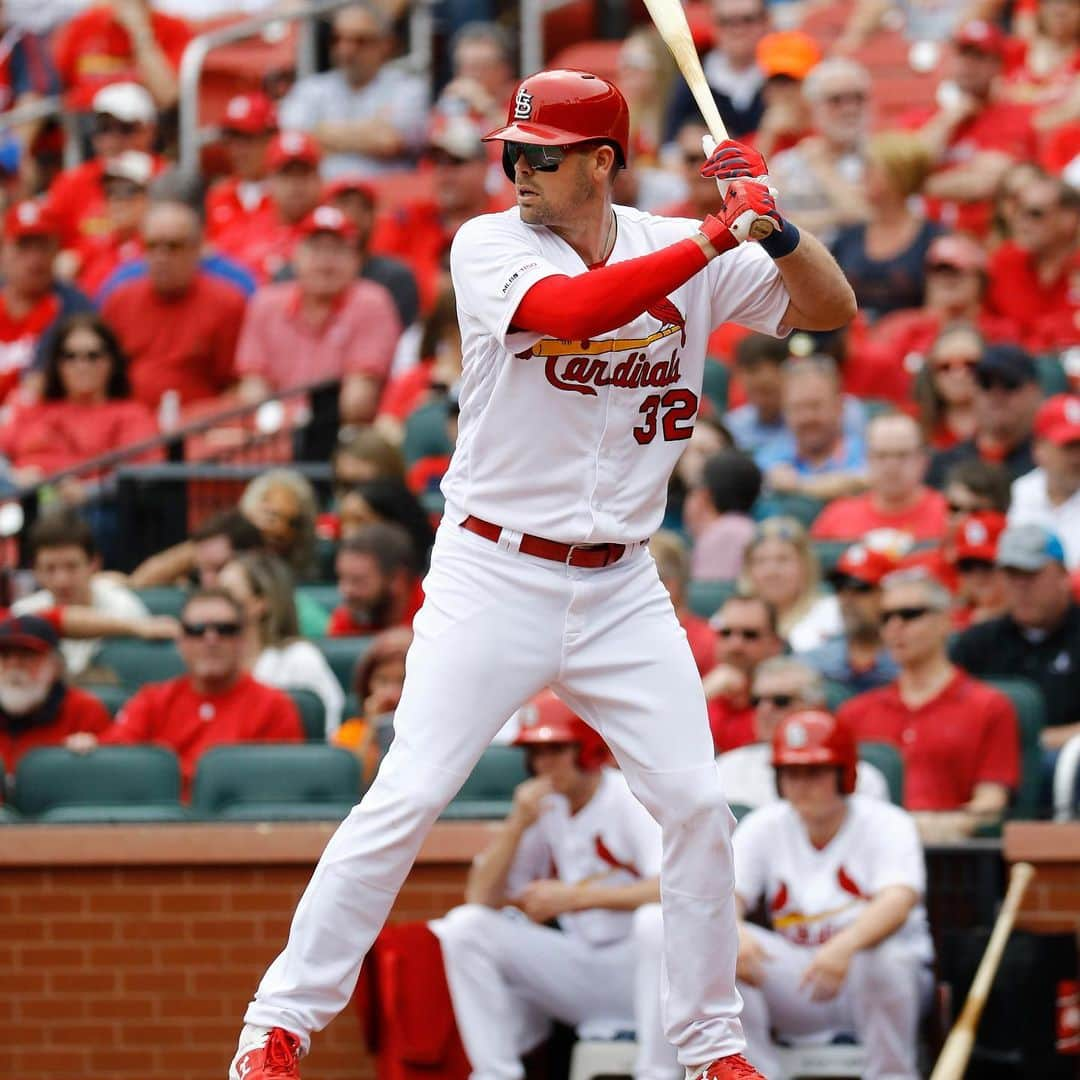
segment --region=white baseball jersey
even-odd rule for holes
[[[510,328],[522,296],[537,282],[552,275],[578,275],[587,270],[578,254],[549,228],[523,223],[518,208],[469,220],[456,234],[450,254],[462,341],[463,370],[457,447],[442,486],[449,520],[459,522],[470,514],[510,529],[564,542],[632,542],[646,540],[662,522],[668,479],[692,431],[699,404],[707,338],[714,327],[728,320],[779,337],[789,297],[773,261],[755,244],[745,244],[712,260],[704,269],[632,322],[595,340],[566,342]],[[608,264],[639,257],[693,235],[699,223],[688,219],[660,218],[632,208],[616,206],[616,238]]]
[[[605,767],[596,793],[575,815],[570,812],[568,800],[562,795],[550,795],[538,820],[524,832],[507,878],[506,895],[512,899],[530,882],[555,877],[572,885],[586,881],[607,886],[625,886],[660,874],[662,830],[633,795],[620,772]],[[558,920],[563,930],[593,945],[603,945],[626,937],[632,930],[633,912],[593,909],[563,915]]]
[[[752,811],[740,823],[733,838],[737,893],[752,910],[763,896],[774,930],[797,945],[817,946],[854,921],[872,898],[889,885],[912,887],[920,897],[924,895],[926,878],[923,851],[912,816],[892,804],[854,794],[846,799],[847,815],[836,836],[820,851],[811,844],[802,821],[786,800]],[[924,905],[918,903],[895,938],[910,945],[928,963],[933,955]]]

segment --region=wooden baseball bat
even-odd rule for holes
[[[729,137],[718,110],[695,47],[681,0],[643,0],[656,28],[671,53],[691,92],[713,139],[719,144]],[[750,236],[756,240],[764,239],[774,231],[774,224],[766,218],[758,218],[751,227]]]
[[[929,1080],[962,1080],[974,1045],[977,1026],[988,997],[1008,939],[1027,888],[1036,873],[1031,863],[1019,862],[1012,867],[1006,895],[960,1014],[949,1033]]]

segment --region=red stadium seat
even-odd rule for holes
[[[571,0],[573,1],[555,10],[548,12],[544,17],[543,25],[545,60],[551,66],[551,58],[572,44],[592,38],[596,35],[596,14],[593,0]]]
[[[622,45],[622,41],[588,40],[564,48],[550,61],[553,68],[573,68],[591,72],[610,81],[615,81],[617,67],[618,55]]]

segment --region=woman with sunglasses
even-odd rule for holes
[[[948,326],[938,335],[915,382],[914,392],[919,411],[919,419],[929,446],[934,450],[947,449],[973,436],[975,431],[975,406],[976,386],[974,370],[984,351],[984,339],[972,324],[960,322]]]
[[[154,437],[158,433],[154,415],[144,404],[133,399],[127,373],[128,361],[113,331],[97,314],[85,313],[72,316],[59,326],[45,353],[42,399],[36,403],[19,405],[0,431],[0,449],[12,463],[14,480],[23,485],[37,484],[51,474],[68,469],[90,459]],[[161,450],[149,452],[138,460],[160,460]],[[79,497],[69,482],[64,493],[71,497]],[[98,472],[83,479],[101,478]]]

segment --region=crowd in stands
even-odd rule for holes
[[[83,163],[61,169],[64,133],[46,118],[9,126],[0,137],[0,455],[0,494],[30,499],[37,516],[20,538],[25,569],[0,632],[0,747],[9,777],[28,747],[157,741],[177,751],[189,786],[201,751],[222,741],[303,739],[293,693],[312,693],[322,706],[325,738],[357,753],[369,780],[388,744],[456,428],[462,350],[448,268],[449,245],[463,221],[512,206],[513,194],[484,132],[501,122],[514,85],[513,7],[457,28],[431,72],[402,62],[402,6],[362,0],[333,14],[325,70],[296,79],[271,77],[224,102],[198,178],[179,172],[174,127],[179,58],[208,13],[200,4],[114,0],[56,23],[12,5],[0,65],[0,109],[62,92]],[[1080,300],[1080,6],[1060,0],[905,7],[901,32],[888,5],[713,0],[691,11],[706,74],[729,132],[765,153],[783,212],[827,242],[855,289],[861,310],[844,331],[774,340],[729,324],[714,329],[699,420],[671,484],[667,521],[651,548],[703,678],[714,742],[735,802],[758,806],[775,795],[767,747],[793,709],[838,709],[861,740],[893,744],[904,765],[903,801],[926,838],[956,838],[997,826],[1026,782],[1040,788],[1045,811],[1055,756],[1080,726]],[[124,464],[163,462],[170,431],[319,383],[306,400],[331,461],[329,486],[295,445],[243,489],[191,517],[188,534],[134,561],[118,521],[107,453],[134,446]],[[717,185],[699,175],[703,126],[654,31],[640,24],[606,58],[631,107],[632,148],[617,199],[661,215],[699,218],[720,208]],[[109,641],[131,635],[177,642],[171,678],[130,686],[113,723],[93,691],[124,680],[108,670]],[[901,109],[885,99],[872,48],[897,39],[934,93]],[[1031,732],[1000,680],[1028,680],[1041,695],[1045,727]],[[888,797],[880,773],[860,767],[859,792]],[[164,615],[149,601],[178,587],[184,602]],[[211,431],[207,458],[233,442]]]

